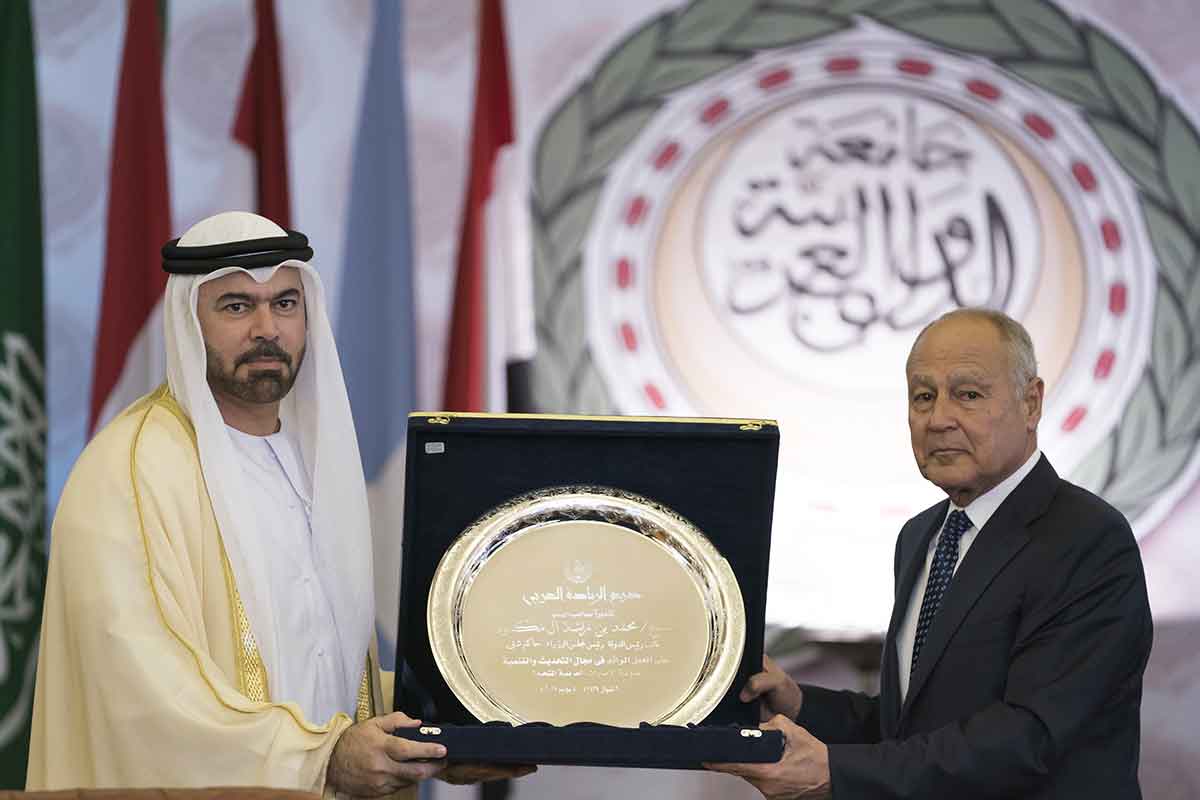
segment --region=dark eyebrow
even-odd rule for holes
[[[216,305],[221,305],[230,302],[238,302],[251,303],[256,300],[248,294],[244,293],[229,292],[218,297],[216,301]]]
[[[216,304],[221,305],[230,302],[257,303],[261,300],[247,293],[235,292],[229,292],[218,297]],[[282,290],[270,299],[269,302],[276,302],[280,300],[298,298],[300,293],[297,288],[293,287]]]

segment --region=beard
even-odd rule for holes
[[[231,367],[227,368],[220,354],[206,345],[207,379],[211,389],[233,397],[247,403],[258,404],[277,403],[288,394],[292,388],[305,354],[305,349],[300,350],[293,365],[293,357],[275,343],[266,341],[238,356]],[[276,358],[281,363],[264,368],[256,368],[253,362],[262,358]],[[250,364],[246,377],[242,378],[237,375],[237,369],[244,364]]]

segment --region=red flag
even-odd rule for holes
[[[256,178],[258,213],[271,219],[286,229],[291,225],[284,97],[274,5],[273,0],[255,0],[256,40],[247,69],[233,133],[235,139],[247,146],[256,155],[257,171]]]
[[[457,262],[457,271],[444,390],[444,409],[456,411],[479,411],[485,408],[487,385],[486,299],[484,268],[485,242],[485,205],[492,192],[492,172],[497,155],[502,148],[513,141],[512,109],[503,17],[501,0],[481,0],[478,62],[468,185]]]
[[[94,430],[101,411],[119,379],[132,344],[163,295],[167,277],[161,266],[161,248],[170,236],[171,224],[162,95],[161,31],[157,0],[130,0],[120,76],[112,153],[103,290],[92,389],[89,429]]]

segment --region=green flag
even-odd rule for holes
[[[44,358],[42,228],[39,170],[38,121],[31,14],[29,0],[0,1],[0,169],[0,788],[23,789],[29,742],[29,729],[46,564],[45,529],[45,461],[47,428],[44,398]]]

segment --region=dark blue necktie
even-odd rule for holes
[[[948,516],[939,538],[931,565],[919,614],[913,647],[910,676],[915,672],[918,658],[929,629],[952,579],[958,559],[959,544],[962,534],[973,525],[963,510],[955,510]]]

